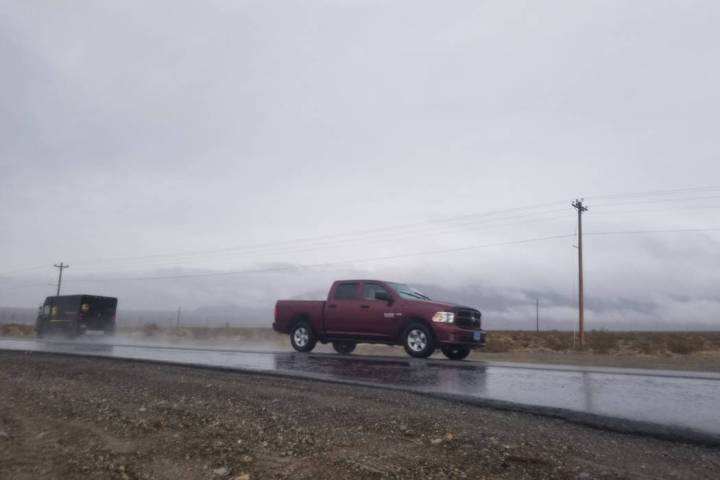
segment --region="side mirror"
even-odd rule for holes
[[[375,294],[375,299],[378,300],[385,301],[391,304],[392,300],[392,299],[390,295],[386,292],[382,291],[376,291]]]

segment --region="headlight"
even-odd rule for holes
[[[446,312],[442,311],[444,312],[438,312],[432,317],[433,322],[446,323],[453,323],[455,314],[452,312]]]

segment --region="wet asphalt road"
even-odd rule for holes
[[[165,344],[133,344],[92,338],[75,341],[20,339],[0,339],[0,349],[147,360],[249,371],[412,391],[480,405],[510,409],[552,416],[607,429],[720,445],[720,374],[715,373],[585,367],[469,361],[427,360],[393,357],[326,354],[302,354],[274,349],[260,350]]]

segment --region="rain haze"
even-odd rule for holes
[[[583,196],[590,209],[583,217],[588,327],[717,329],[720,311],[720,180],[720,31],[718,2],[598,1],[375,2],[369,1],[237,2],[18,2],[2,1],[0,11],[0,225],[0,306],[32,309],[55,291],[56,263],[67,262],[62,293],[83,292],[119,296],[121,311],[176,310],[218,312],[235,324],[269,325],[276,298],[321,297],[334,278],[380,278],[417,284],[427,294],[480,307],[491,328],[535,326],[535,299],[540,298],[543,319],[554,328],[572,329],[577,319],[577,215],[570,202]]]

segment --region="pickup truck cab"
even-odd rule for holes
[[[379,343],[391,345],[401,344],[410,356],[423,358],[431,356],[438,347],[449,358],[458,360],[465,359],[472,349],[482,347],[485,342],[485,333],[481,327],[481,312],[475,308],[435,301],[410,286],[398,283],[374,280],[344,280],[334,282],[325,301],[280,300],[276,303],[273,330],[290,335],[291,344],[296,351],[305,352],[312,351],[317,342],[326,343],[331,342],[338,353],[349,354],[354,350],[357,343]]]

